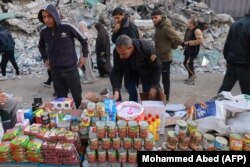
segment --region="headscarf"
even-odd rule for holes
[[[85,21],[80,21],[79,25],[78,26],[79,31],[83,34],[88,38],[89,38],[89,31],[87,27],[87,25]]]

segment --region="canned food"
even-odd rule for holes
[[[106,136],[106,127],[105,122],[101,121],[97,121],[96,123],[96,127],[97,137],[100,138],[105,138]]]
[[[87,116],[92,117],[96,116],[95,115],[95,110],[96,104],[92,102],[88,102],[87,107],[87,114],[86,112]]]
[[[116,162],[117,157],[116,154],[116,150],[112,149],[108,150],[108,160],[111,164],[112,163]]]
[[[112,147],[115,149],[119,149],[121,146],[121,139],[118,137],[114,138],[112,140]]]
[[[192,120],[188,120],[187,123],[187,134],[191,136],[193,134],[197,131],[198,127],[197,129],[198,125],[198,123]]]
[[[187,126],[187,122],[183,120],[177,120],[176,122],[175,131],[176,135],[180,137],[182,137],[186,135]]]
[[[148,129],[149,125],[148,122],[144,121],[140,121],[139,124],[139,134],[141,138],[146,138],[148,135]]]
[[[243,140],[242,136],[241,136],[237,134],[230,134],[229,141],[229,145],[231,150],[234,151],[242,151],[243,147]]]
[[[118,159],[120,163],[126,163],[127,161],[127,150],[122,148],[118,150]]]
[[[205,151],[214,151],[214,145],[215,139],[213,135],[206,133],[204,135],[203,133],[202,145]]]
[[[134,164],[138,163],[137,162],[137,151],[134,149],[129,149],[128,152],[128,162]]]
[[[105,115],[105,104],[103,102],[99,102],[96,104],[96,108],[97,116],[101,117]]]
[[[197,131],[191,136],[190,141],[190,147],[193,148],[198,146],[201,145],[202,138],[202,134],[198,131]]]
[[[109,138],[113,138],[116,137],[116,123],[113,121],[107,121],[106,124],[107,124],[107,128],[108,136]]]
[[[71,126],[70,127],[71,131],[78,132],[79,132],[79,122],[77,121],[73,121],[72,123],[71,121]]]
[[[153,150],[154,144],[154,137],[152,133],[149,133],[147,137],[145,139],[144,146],[145,150],[149,151]]]
[[[98,162],[100,163],[104,163],[106,160],[106,150],[105,150],[101,148],[99,148],[98,151]]]
[[[178,139],[174,131],[168,131],[167,136],[167,146],[171,149],[177,148],[176,147],[178,140]]]
[[[86,149],[87,155],[87,159],[89,163],[96,163],[96,150],[93,150],[88,147]]]
[[[99,117],[91,117],[91,124],[92,126],[96,126],[96,122],[101,120],[100,119]]]
[[[170,151],[173,150],[167,147],[167,142],[163,142],[162,145],[162,151]]]
[[[122,120],[118,120],[117,122],[118,132],[118,136],[122,138],[126,137],[127,135],[127,125],[126,121]]]
[[[132,147],[132,138],[126,137],[123,139],[123,147],[126,149],[131,149]]]
[[[106,149],[107,150],[111,148],[111,139],[109,138],[102,138],[103,145],[103,149]]]
[[[179,148],[183,150],[189,149],[188,148],[190,139],[191,138],[187,136],[183,138],[179,138]]]
[[[50,120],[49,113],[47,112],[43,112],[41,115],[42,123],[45,127],[46,126],[49,124],[50,124]]]
[[[89,137],[89,144],[91,149],[94,150],[98,149],[98,139],[96,135],[97,134],[91,134]]]
[[[84,126],[82,123],[82,121],[79,126],[80,137],[81,136],[83,138],[88,136],[88,131],[89,133],[88,127]]]
[[[135,121],[128,121],[128,136],[132,138],[138,137],[137,136],[137,135],[139,131],[138,123]]]
[[[250,151],[250,135],[249,134],[245,134],[244,136],[243,145],[243,150],[246,151]]]
[[[134,149],[139,150],[143,149],[142,148],[142,138],[135,138],[133,139],[134,143],[133,141]]]
[[[217,136],[215,139],[215,149],[218,150],[225,150],[227,147],[228,143],[227,139],[223,137]]]

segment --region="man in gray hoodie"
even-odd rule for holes
[[[86,36],[79,32],[79,30],[72,25],[66,23],[62,23],[57,10],[51,3],[39,11],[38,18],[40,21],[46,25],[46,27],[42,29],[40,33],[39,50],[41,54],[46,66],[52,70],[52,76],[53,84],[57,97],[67,97],[68,90],[70,90],[77,109],[80,106],[82,98],[81,96],[82,90],[80,82],[80,78],[77,66],[82,66],[88,54],[88,44]],[[82,55],[78,61],[77,55],[75,49],[75,45],[74,40],[75,38],[81,43],[82,47]]]

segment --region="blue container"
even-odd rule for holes
[[[33,120],[33,116],[32,109],[24,109],[24,117],[25,119],[29,119],[29,120],[31,124]]]

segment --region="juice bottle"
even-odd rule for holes
[[[152,117],[152,114],[149,113],[148,116],[148,121],[151,121]]]
[[[155,118],[152,118],[151,125],[152,123],[153,129],[153,133],[152,133],[154,137],[155,140],[156,138],[156,134],[157,132],[156,129],[157,131],[156,127],[156,123]]]
[[[160,122],[160,118],[158,114],[157,113],[155,117],[156,121],[156,133],[155,140],[158,141],[159,139],[159,134]]]

